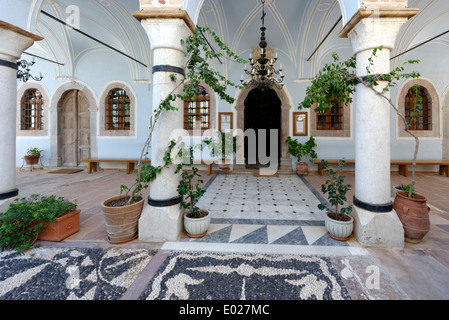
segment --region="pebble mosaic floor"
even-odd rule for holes
[[[348,242],[337,241],[329,237],[324,222],[324,214],[316,206],[323,200],[305,180],[296,175],[281,175],[277,177],[257,177],[247,174],[237,174],[231,175],[219,174],[207,187],[207,193],[198,201],[198,206],[209,211],[211,215],[211,225],[207,235],[199,239],[183,238],[181,242],[202,242],[219,243],[295,245],[332,246],[349,246]]]
[[[153,258],[160,255],[157,250],[111,248],[107,249],[81,248],[71,249],[45,247],[33,249],[21,255],[11,251],[0,251],[0,300],[118,300],[128,295],[136,284],[141,287],[134,299],[145,300],[304,300],[312,299],[327,300],[348,300],[350,296],[330,259],[326,257],[305,255],[247,253],[243,250],[225,254],[219,252],[162,250],[167,256],[153,264]],[[327,234],[322,213],[316,206],[322,200],[314,189],[307,185],[307,181],[295,175],[282,175],[276,178],[256,177],[247,174],[235,175],[217,174],[208,182],[206,194],[200,199],[199,206],[210,211],[212,218],[212,224],[206,237],[194,240],[184,236],[178,243],[187,245],[192,242],[207,244],[213,249],[213,244],[238,245],[252,244],[296,246],[348,246],[348,242],[341,242],[331,239]],[[154,274],[146,277],[155,264]]]
[[[11,251],[0,251],[0,300],[115,300],[120,298],[154,256],[155,252],[150,250],[98,249],[74,249],[36,248],[21,254]]]
[[[200,253],[173,253],[166,260],[139,299],[144,300],[274,300],[350,300],[350,297],[335,269],[327,258],[315,257],[264,255],[245,255],[239,254],[227,255]]]

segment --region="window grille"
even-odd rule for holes
[[[110,91],[107,99],[106,116],[106,126],[107,130],[130,130],[131,124],[131,106],[130,99],[125,90],[116,88]]]
[[[184,129],[189,130],[198,129],[202,130],[206,130],[210,128],[210,96],[205,87],[199,86],[196,94],[194,98],[189,101],[185,101],[184,108]]]
[[[30,89],[25,91],[24,95],[22,99],[21,114],[21,130],[43,130],[43,116],[44,100],[40,91],[36,89]]]
[[[415,93],[413,88],[410,89],[407,94],[405,100],[405,115],[407,122],[411,125],[410,130],[432,130],[432,119],[431,104],[428,92],[424,87],[420,86]],[[412,121],[410,114],[416,109],[417,114]]]
[[[328,109],[325,113],[317,113],[317,130],[343,130],[343,103],[338,104],[334,102],[332,104],[332,108]]]

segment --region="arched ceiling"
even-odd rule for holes
[[[267,15],[265,19],[267,39],[268,43],[279,55],[279,63],[289,67],[289,81],[299,81],[313,77],[326,63],[331,61],[331,53],[336,52],[343,58],[347,58],[352,55],[352,48],[349,39],[338,38],[338,34],[344,26],[347,10],[356,11],[362,1],[356,0],[266,0],[266,11]],[[200,8],[198,14],[198,25],[208,25],[213,29],[229,44],[231,49],[242,57],[247,58],[253,47],[257,45],[260,37],[261,16],[262,6],[260,0],[197,0],[197,4]],[[449,30],[449,0],[409,0],[408,7],[420,9],[418,15],[412,18],[402,29],[397,39],[396,46],[391,56],[397,55],[437,35]],[[449,33],[415,51],[402,55],[393,61],[394,66],[400,65],[411,57],[416,60],[415,54],[421,55],[420,60],[426,60],[428,55],[433,55],[428,63],[449,60],[447,53],[447,48],[449,44]],[[232,73],[233,62],[224,61],[223,71],[227,74]],[[312,57],[310,56],[327,35],[327,38]],[[193,5],[193,0],[187,0],[188,4]],[[425,50],[430,47],[434,49],[430,52]],[[331,31],[336,22],[336,28]]]
[[[278,53],[279,61],[289,68],[287,75],[293,80],[310,78],[324,62],[328,60],[332,51],[339,51],[346,50],[350,53],[351,46],[349,40],[338,38],[337,33],[343,28],[342,16],[339,4],[334,0],[267,0],[265,4],[266,18],[265,16],[266,35],[268,43]],[[198,25],[208,25],[218,33],[228,44],[231,50],[235,52],[243,58],[247,58],[254,48],[259,43],[262,11],[262,5],[260,0],[204,0],[198,19]],[[316,54],[312,55],[315,49],[331,30],[333,30],[328,39]],[[231,63],[227,63],[231,69]]]
[[[361,0],[266,0],[266,21],[268,42],[279,55],[279,62],[288,68],[290,81],[311,78],[327,62],[334,51],[345,57],[353,54],[349,40],[339,38],[338,34],[345,22],[360,5]],[[140,9],[140,0],[44,0],[40,9],[63,21],[68,18],[67,7],[75,4],[80,10],[80,30],[123,52],[150,67],[151,63],[151,52],[148,37],[138,21],[130,13]],[[260,35],[261,17],[262,6],[260,0],[185,0],[183,6],[198,25],[207,25],[214,29],[233,51],[245,58],[258,43]],[[64,64],[64,66],[55,65],[57,77],[73,77],[76,73],[77,67],[91,55],[100,52],[109,55],[119,54],[93,40],[70,29],[40,12],[34,31],[46,39],[35,44],[29,51]],[[449,5],[448,0],[409,0],[409,7],[418,8],[420,12],[404,26],[399,35],[393,55],[403,52],[448,29]],[[432,48],[433,62],[438,60],[446,61],[449,33],[435,40],[424,48]],[[124,58],[130,70],[130,77],[134,80],[149,78],[149,69],[130,59]],[[232,70],[234,64],[230,61],[222,61],[224,74],[233,76],[242,70]],[[399,65],[415,53],[428,52],[417,50],[412,53],[403,55],[393,62]],[[311,58],[312,53],[337,22],[336,27]],[[14,3],[20,4],[27,0],[7,1],[7,10],[12,9]]]
[[[119,51],[124,53],[140,62],[136,62],[131,59],[124,58],[129,65],[131,76],[134,80],[148,78],[148,73],[143,65],[150,66],[151,62],[148,37],[138,21],[132,16],[131,12],[139,9],[139,0],[129,0],[125,1],[115,0],[85,0],[81,1],[65,0],[44,0],[36,25],[36,33],[42,36],[46,39],[37,43],[28,51],[63,64],[65,66],[58,66],[57,77],[70,78],[75,75],[77,66],[92,53],[102,51],[106,54],[121,54],[92,39],[97,39]],[[73,15],[79,12],[79,29],[88,36],[75,31],[52,18],[49,15],[67,23],[73,23]]]

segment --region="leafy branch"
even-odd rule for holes
[[[321,190],[325,195],[327,192],[329,202],[333,207],[332,211],[331,213],[335,214],[337,220],[341,220],[343,216],[350,214],[353,210],[353,206],[343,207],[339,207],[344,205],[347,200],[346,193],[351,190],[351,186],[348,184],[344,184],[345,177],[340,174],[341,170],[347,163],[343,160],[338,163],[335,169],[328,168],[328,162],[322,160],[322,168],[330,178],[321,186]],[[321,203],[317,206],[321,210],[327,209],[327,205]]]
[[[211,67],[209,62],[222,57],[227,57],[239,63],[247,63],[242,59],[232,52],[213,30],[208,27],[197,27],[194,33],[185,39],[181,40],[181,44],[186,46],[187,54],[185,68],[186,72],[185,76],[158,106],[154,111],[153,119],[148,136],[142,149],[138,164],[136,180],[131,187],[121,185],[121,193],[126,192],[126,197],[129,197],[129,204],[138,201],[141,197],[141,191],[148,188],[150,182],[154,180],[163,169],[171,164],[171,157],[166,153],[164,159],[164,165],[156,167],[148,163],[148,155],[155,127],[163,112],[170,111],[177,111],[178,109],[171,104],[179,99],[185,101],[191,100],[195,97],[198,87],[202,81],[208,85],[221,99],[229,103],[233,103],[235,99],[226,92],[228,86],[240,89],[241,87],[229,80]],[[204,35],[205,33],[210,35],[221,50],[219,53],[213,50]],[[177,81],[176,76],[172,75],[169,77],[173,82]],[[171,152],[175,145],[171,144],[167,152]],[[183,88],[182,93],[176,93],[181,86]]]
[[[409,60],[402,65],[393,69],[389,74],[383,75],[377,75],[373,74],[372,69],[374,62],[374,58],[379,51],[383,50],[382,46],[374,49],[371,56],[368,60],[368,65],[366,69],[368,75],[365,77],[358,77],[355,72],[356,66],[356,58],[352,57],[342,63],[337,53],[332,54],[333,62],[325,66],[312,81],[310,86],[306,89],[306,97],[299,105],[299,109],[305,108],[308,109],[314,107],[316,112],[321,113],[325,113],[333,107],[336,103],[339,104],[349,105],[352,101],[352,95],[355,93],[357,84],[362,84],[387,101],[404,123],[405,127],[405,131],[415,139],[415,149],[413,161],[413,178],[410,190],[412,190],[415,184],[415,169],[419,146],[419,138],[411,130],[411,124],[415,121],[418,114],[417,110],[422,102],[418,93],[417,85],[413,89],[414,96],[413,107],[409,116],[409,122],[386,94],[389,90],[397,85],[399,81],[403,79],[417,78],[421,75],[416,72],[405,73],[405,66],[419,63],[419,60]],[[388,82],[384,87],[379,90],[377,88],[382,80]],[[408,196],[413,196],[410,191]]]

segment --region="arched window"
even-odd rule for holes
[[[409,89],[405,98],[405,115],[407,122],[411,125],[410,130],[432,130],[432,111],[431,100],[428,92],[426,88],[422,86],[416,86],[416,88],[413,87]],[[411,117],[414,113],[415,115],[413,118]]]
[[[106,125],[106,130],[130,130],[131,124],[131,104],[130,99],[127,93],[124,89],[116,88],[110,91],[107,97],[106,108],[106,115],[105,119]]]
[[[195,129],[200,130],[207,130],[211,128],[211,111],[210,96],[205,87],[199,86],[197,92],[195,96],[192,100],[184,102],[184,130],[191,130]]]
[[[38,89],[32,89],[26,90],[21,100],[21,130],[44,130],[43,121],[44,100],[41,93]]]

